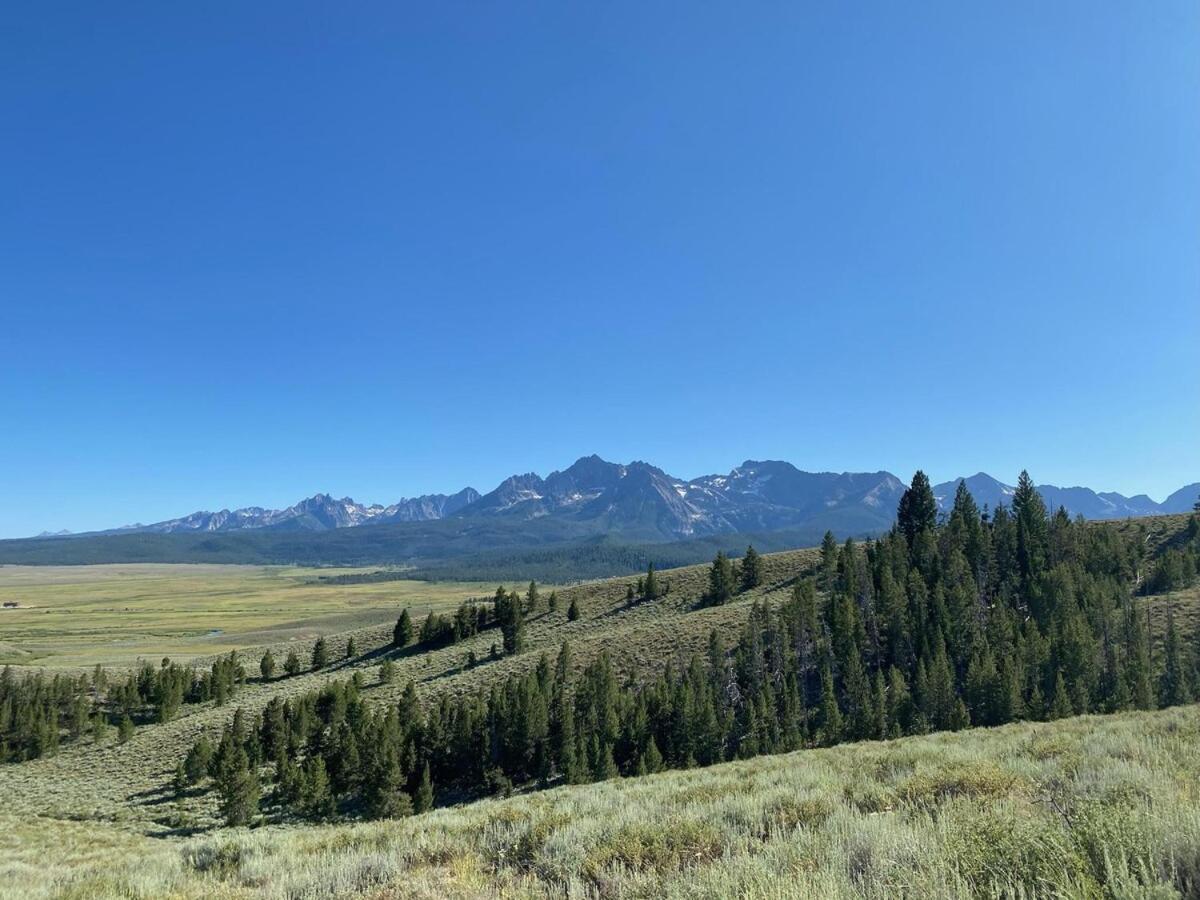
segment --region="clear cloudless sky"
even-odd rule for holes
[[[614,460],[646,459],[683,478],[728,469],[748,458],[784,458],[807,470],[890,470],[906,479],[921,466],[937,481],[984,470],[1010,482],[1026,466],[1038,481],[1162,496],[1200,477],[1200,5],[1191,0],[1144,3],[427,3],[361,2],[49,3],[9,4],[0,25],[0,536],[92,529],[238,505],[284,506],[320,490],[369,502],[471,485],[486,491],[511,472],[555,470],[592,451]]]

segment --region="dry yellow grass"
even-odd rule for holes
[[[321,584],[317,576],[364,570],[250,566],[125,564],[121,565],[32,567],[0,565],[0,601],[18,601],[17,609],[0,609],[0,662],[54,666],[133,665],[140,658],[156,660],[164,655],[183,661],[244,648],[348,630],[394,620],[401,608],[409,605],[415,615],[454,608],[466,597],[491,594],[495,585],[399,581],[346,585]]]

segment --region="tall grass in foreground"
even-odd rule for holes
[[[1200,897],[1200,706],[1156,712],[1082,718],[831,748],[477,803],[403,820],[352,825],[228,831],[180,842],[107,833],[103,824],[0,821],[0,897],[484,897],[709,897],[713,898],[964,897]],[[103,842],[83,840],[88,829]]]

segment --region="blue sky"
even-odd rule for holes
[[[1163,496],[1200,474],[1200,6],[1194,3],[836,4],[288,3],[21,4],[7,10],[0,45],[0,536],[95,528],[228,506],[285,505],[319,490],[372,502],[471,484],[486,491],[509,472],[561,468],[583,454],[651,461],[683,477],[728,469],[747,458],[785,458],[806,469],[927,471],[938,480],[983,469],[1010,481],[1025,466],[1041,481]]]

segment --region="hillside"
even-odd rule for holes
[[[56,897],[253,898],[375,897],[380,898],[562,897],[779,898],[1026,896],[1195,897],[1200,885],[1200,706],[1156,712],[1078,718],[789,754],[479,803],[381,823],[244,830],[169,842],[145,837],[119,823],[92,824],[0,816],[0,897],[27,900]]]
[[[852,545],[760,555],[754,582],[714,601],[715,563],[658,571],[652,597],[628,577],[575,585],[532,600],[513,651],[496,649],[510,634],[498,619],[446,646],[433,641],[396,647],[390,623],[325,636],[328,663],[311,670],[312,641],[286,640],[243,654],[250,675],[227,703],[186,702],[165,722],[143,708],[123,741],[85,734],[48,755],[0,766],[0,789],[9,823],[5,876],[29,895],[168,896],[476,896],[507,888],[515,895],[681,896],[697,890],[712,896],[887,896],[905,888],[929,897],[1039,884],[1082,894],[1144,882],[1193,891],[1200,852],[1195,807],[1197,720],[1194,708],[1072,719],[1071,714],[1186,703],[1198,660],[1190,650],[1197,624],[1195,585],[1135,601],[1127,589],[1179,553],[1194,585],[1196,525],[1186,517],[1090,525],[1040,517],[1046,554],[1035,601],[1014,646],[1011,604],[1022,610],[1019,566],[1003,554],[1027,520],[999,517],[977,533],[961,496],[947,524],[934,524],[927,483],[924,501],[902,505],[901,531],[863,550]],[[311,827],[312,808],[285,799],[284,767],[342,758],[339,742],[360,727],[363,767],[393,739],[371,730],[396,708],[420,722],[409,747],[433,769],[433,800],[441,807],[415,820]],[[214,779],[180,786],[176,770],[202,738],[224,745],[237,711],[258,735],[285,699],[290,709],[340,717],[260,758],[263,830],[195,836],[219,827],[228,815]],[[541,775],[505,754],[513,732],[558,707],[537,705],[552,683],[573,689],[577,729],[606,707],[614,730],[579,739],[585,768],[564,774],[557,749]],[[988,575],[972,589],[993,598],[987,629],[971,634],[949,588],[962,553],[982,553]],[[912,566],[904,589],[922,617],[904,638],[891,571]],[[455,715],[480,715],[465,732],[493,762],[456,760]],[[257,656],[267,650],[280,661],[293,650],[306,661],[297,675],[258,677]],[[351,787],[318,814],[354,820],[375,815]],[[33,871],[33,862],[52,842],[78,845],[59,869]],[[729,707],[706,726],[717,745],[693,737],[706,705],[719,696]],[[97,874],[97,854],[109,860],[137,854],[144,863]],[[955,734],[968,723],[1000,724],[1016,719],[1064,719]],[[874,694],[856,692],[866,664],[875,671]],[[1091,643],[1105,633],[1122,634],[1120,648]],[[1102,844],[1129,851],[1116,860],[1097,853]],[[529,795],[505,801],[481,797],[512,790]],[[521,599],[503,593],[489,616]],[[1037,508],[1027,487],[1017,509]],[[892,743],[862,740],[917,732]],[[605,779],[673,769],[631,781]],[[506,698],[525,698],[518,718]],[[363,788],[379,781],[364,769]]]

